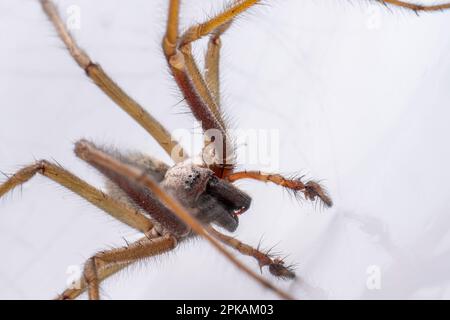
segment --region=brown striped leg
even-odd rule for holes
[[[260,0],[238,0],[230,3],[225,10],[224,10],[210,19],[202,23],[196,24],[190,27],[181,37],[180,42],[180,46],[183,46],[199,39],[213,32],[219,28],[231,22],[235,18],[253,6],[261,2]]]
[[[144,171],[137,167],[126,164],[118,160],[94,146],[92,143],[83,140],[77,142],[75,151],[79,157],[103,172],[110,172],[128,179],[132,183],[144,187],[151,191],[163,205],[169,209],[187,226],[194,232],[206,239],[209,242],[232,263],[238,268],[266,288],[271,290],[282,298],[291,300],[291,296],[254,272],[241,262],[222,246],[218,240],[217,240],[206,231],[203,225],[172,196],[162,189],[156,181]],[[164,221],[158,219],[159,222],[165,226]],[[170,227],[166,229],[172,230]]]
[[[171,157],[176,162],[186,159],[188,155],[177,142],[172,141],[171,135],[166,128],[160,123],[139,104],[124,92],[105,72],[99,65],[93,62],[86,52],[79,48],[76,42],[67,29],[58,12],[53,2],[49,0],[40,0],[43,9],[52,23],[61,39],[74,59],[99,88],[127,113],[152,136]]]
[[[277,277],[284,279],[291,279],[295,278],[295,274],[290,266],[286,266],[283,259],[279,258],[274,258],[270,255],[270,251],[265,253],[248,245],[233,237],[228,236],[219,232],[211,227],[207,230],[214,236],[225,244],[233,248],[239,252],[244,255],[250,256],[257,260],[258,264],[262,271],[262,267],[267,266],[271,274]]]
[[[207,51],[205,57],[205,72],[204,77],[212,96],[214,97],[218,109],[213,111],[216,115],[220,114],[221,99],[220,86],[220,59],[221,39],[221,35],[231,26],[231,20],[230,22],[216,29],[211,35],[209,39]]]
[[[450,3],[444,3],[431,5],[419,4],[413,2],[409,2],[398,0],[372,0],[374,1],[387,6],[393,6],[411,10],[415,12],[424,12],[441,11],[445,10],[450,9]]]
[[[171,0],[169,4],[169,10],[166,34],[163,40],[163,49],[174,78],[190,107],[193,114],[200,122],[205,134],[205,147],[202,154],[204,162],[215,172],[217,176],[222,177],[234,168],[235,154],[232,140],[228,135],[226,125],[219,108],[218,85],[217,73],[218,69],[218,36],[226,30],[234,17],[258,1],[238,1],[211,20],[215,27],[207,32],[216,33],[213,43],[209,48],[205,65],[212,68],[208,78],[212,84],[211,89],[207,80],[203,77],[191,52],[191,42],[200,38],[186,38],[192,31],[191,27],[180,39],[178,32],[179,0]],[[202,25],[209,25],[208,22]],[[215,23],[220,20],[220,23]]]
[[[129,206],[118,201],[87,183],[74,175],[60,166],[49,162],[45,160],[41,160],[20,170],[13,175],[2,184],[0,186],[0,198],[5,194],[14,188],[26,182],[38,173],[52,180],[80,196],[118,220],[142,232],[146,232],[153,228],[153,224],[150,220],[135,209],[129,207]]]
[[[149,238],[145,237],[127,246],[100,252],[91,257],[85,264],[81,288],[76,292],[70,292],[70,298],[79,295],[84,289],[88,290],[89,299],[94,300],[100,300],[99,290],[100,282],[107,277],[133,262],[153,256],[159,255],[172,250],[176,247],[177,241],[174,236],[168,235],[155,238]],[[63,298],[69,298],[63,294]]]
[[[305,183],[301,181],[301,178],[296,178],[290,179],[283,176],[279,174],[274,174],[266,173],[259,171],[242,171],[240,172],[236,172],[229,175],[225,178],[230,182],[234,182],[241,179],[251,179],[263,182],[270,182],[280,186],[297,194],[299,192],[301,192],[307,200],[315,201],[318,197],[327,207],[331,207],[334,204],[322,186],[318,183],[314,181],[309,181]]]

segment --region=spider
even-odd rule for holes
[[[172,140],[169,132],[151,115],[121,89],[98,64],[93,62],[86,52],[80,49],[66,28],[52,2],[48,0],[41,0],[42,7],[73,58],[99,88],[149,133],[173,159],[174,164],[170,166],[154,158],[138,153],[124,154],[117,150],[100,146],[86,140],[80,140],[75,145],[75,154],[106,177],[108,193],[104,193],[85,182],[63,168],[59,164],[41,160],[18,171],[0,186],[0,196],[29,180],[38,172],[82,197],[113,217],[143,233],[141,239],[124,247],[96,253],[85,264],[80,287],[68,289],[58,296],[59,299],[74,299],[87,290],[90,299],[100,299],[99,286],[104,279],[137,261],[173,250],[181,242],[198,234],[206,239],[240,269],[282,298],[292,298],[289,294],[281,290],[244,265],[226,250],[223,244],[235,249],[240,253],[255,258],[261,268],[266,267],[273,276],[280,278],[295,278],[293,270],[280,258],[254,248],[216,230],[213,226],[218,226],[232,233],[238,228],[239,218],[250,206],[251,197],[233,185],[236,180],[249,179],[276,184],[308,200],[317,200],[329,207],[333,204],[323,187],[316,182],[256,171],[236,171],[233,140],[228,131],[221,104],[219,78],[220,37],[228,30],[236,17],[261,1],[240,0],[231,2],[222,12],[203,23],[193,25],[180,35],[178,24],[180,0],[169,0],[167,27],[162,43],[163,51],[172,74],[192,113],[201,123],[205,138],[204,148],[199,156],[191,158],[178,143]],[[205,36],[209,37],[208,47],[205,59],[205,73],[201,72],[191,52],[191,43]],[[416,11],[436,11],[450,8],[450,4],[423,6],[395,0],[377,1],[379,2]]]

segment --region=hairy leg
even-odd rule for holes
[[[134,262],[146,258],[164,253],[174,249],[177,244],[177,240],[172,235],[166,235],[155,238],[151,238],[145,237],[127,246],[100,252],[91,257],[85,264],[83,276],[80,282],[80,287],[77,289],[71,289],[65,291],[59,298],[63,299],[74,298],[87,289],[90,300],[97,300],[100,298],[99,289],[100,283],[109,276],[115,273]]]
[[[97,148],[92,144],[86,141],[79,141],[76,146],[76,153],[79,157],[97,168],[101,168],[104,172],[109,171],[125,177],[136,184],[151,190],[156,197],[180,219],[196,233],[204,238],[209,242],[222,254],[239,269],[255,280],[263,286],[271,290],[282,298],[291,299],[291,296],[254,272],[238,260],[227,250],[212,236],[208,233],[200,222],[172,196],[163,190],[156,181],[155,181],[141,169],[121,162]]]
[[[216,127],[208,129],[217,129],[225,132],[226,128],[226,125],[224,121],[223,116],[220,112],[220,110],[216,99],[202,74],[194,57],[192,54],[191,45],[189,44],[180,48],[184,58],[186,70],[188,77],[192,83],[193,88],[204,102],[205,106],[209,109],[217,121]]]
[[[175,236],[179,238],[186,236],[190,233],[189,227],[184,224],[182,220],[175,215],[170,209],[166,207],[154,193],[146,187],[137,183],[127,175],[122,173],[114,168],[109,167],[97,162],[96,159],[101,158],[109,163],[113,162],[123,165],[128,165],[134,168],[139,168],[146,176],[151,178],[155,183],[160,184],[147,171],[144,167],[137,167],[134,162],[129,162],[121,155],[117,153],[112,153],[108,150],[96,146],[91,142],[85,140],[81,140],[75,144],[75,154],[79,157],[95,168],[122,190],[126,195],[130,199],[138,206],[153,218],[155,222],[155,227],[161,226]],[[91,153],[93,156],[92,160],[90,157]]]
[[[307,200],[315,201],[318,197],[327,207],[331,207],[333,203],[331,199],[328,195],[326,191],[320,186],[320,184],[314,181],[309,181],[305,183],[301,182],[301,177],[292,179],[286,178],[279,174],[264,173],[260,171],[243,171],[241,172],[236,172],[229,175],[224,179],[226,179],[231,182],[234,182],[241,179],[251,179],[263,182],[270,182],[283,187],[288,190],[293,191],[295,195],[297,192],[301,192]]]
[[[220,71],[220,63],[221,35],[231,26],[231,20],[230,22],[216,29],[211,35],[209,39],[207,51],[205,57],[205,73],[204,77],[218,108],[217,110],[211,110],[216,114],[220,114],[221,99],[220,86]]]
[[[108,96],[127,113],[151,135],[172,158],[176,163],[187,158],[187,154],[183,150],[181,146],[176,142],[172,141],[170,133],[149,113],[140,105],[123,91],[105,72],[99,65],[93,62],[86,52],[79,48],[76,42],[67,29],[52,1],[48,0],[40,0],[43,9],[54,26],[59,36],[64,43],[71,55],[78,64],[101,90]]]
[[[273,258],[268,251],[265,253],[248,245],[233,237],[228,236],[219,232],[211,227],[207,230],[214,236],[225,244],[235,249],[240,253],[244,255],[250,256],[256,259],[262,271],[263,266],[268,266],[271,274],[277,277],[282,278],[291,279],[295,278],[295,274],[289,266],[285,266],[284,261],[279,258]]]
[[[81,295],[81,294],[87,290],[87,282],[83,276],[79,281],[78,286],[73,288],[69,288],[55,298],[55,300],[71,300],[75,299]],[[129,263],[124,263],[118,264],[120,263],[113,264],[109,266],[106,266],[100,270],[97,270],[98,279],[99,283],[100,283],[112,275],[122,270],[132,264],[131,262]]]
[[[69,288],[65,289],[62,293],[55,297],[55,300],[72,300],[78,297],[87,290],[88,286],[86,280],[83,275],[77,282]],[[98,279],[100,283],[106,279],[140,260],[136,260],[131,262],[113,263],[109,263],[104,265],[101,269],[97,270]],[[154,239],[162,236],[154,229],[153,229],[146,233],[146,237],[139,240],[150,239]]]
[[[417,12],[423,12],[442,11],[448,9],[450,9],[450,3],[445,3],[432,5],[416,4],[418,3],[409,2],[398,0],[372,0],[374,1],[384,5],[389,5],[403,8],[411,10]]]
[[[219,102],[220,104],[218,81],[218,49],[219,37],[229,26],[233,18],[241,12],[252,6],[251,1],[238,1],[228,7],[225,11],[204,24],[212,23],[216,26],[207,32],[215,34],[209,46],[206,59],[205,66],[210,69],[208,80],[202,75],[194,58],[191,51],[191,42],[200,38],[188,37],[196,26],[191,27],[179,38],[178,30],[179,22],[179,0],[171,0],[169,4],[169,10],[166,33],[163,39],[163,49],[175,80],[189,105],[194,116],[201,122],[202,128],[205,132],[205,147],[203,151],[203,161],[220,177],[231,171],[235,162],[235,155],[232,140],[228,135],[225,121],[220,111]],[[219,19],[222,22],[214,24],[215,19]]]
[[[153,228],[152,222],[138,211],[118,201],[82,180],[58,165],[49,162],[45,160],[41,160],[20,170],[7,179],[4,183],[0,185],[0,198],[5,194],[14,188],[26,182],[38,173],[52,180],[75,193],[120,221],[142,232],[146,232]]]
[[[213,32],[219,28],[231,22],[236,17],[260,2],[260,0],[238,0],[233,2],[224,10],[210,19],[202,23],[196,24],[190,27],[181,37],[180,42],[180,46],[183,46],[199,39]]]
[[[189,105],[195,117],[202,122],[202,130],[217,129],[224,133],[225,129],[222,125],[220,120],[216,117],[207,104],[211,99],[201,95],[205,92],[195,88],[196,80],[192,80],[187,68],[192,68],[193,64],[189,55],[187,57],[188,61],[183,53],[180,49],[179,44],[179,14],[180,0],[170,0],[167,24],[166,29],[166,33],[163,39],[162,46],[170,69],[178,86]],[[199,84],[200,79],[197,84]]]

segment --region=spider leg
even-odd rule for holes
[[[407,9],[417,12],[424,12],[441,11],[445,10],[450,9],[450,3],[446,3],[431,5],[426,5],[413,3],[399,0],[373,0],[381,4],[386,5],[390,5]]]
[[[220,62],[221,36],[230,26],[232,21],[219,27],[212,33],[209,39],[207,51],[205,57],[205,72],[204,77],[212,96],[214,97],[218,109],[212,111],[216,114],[220,114],[221,99],[220,90],[219,71],[220,67],[219,62]]]
[[[291,279],[295,278],[295,274],[289,267],[284,265],[284,261],[282,259],[278,258],[273,259],[269,253],[265,253],[248,245],[233,237],[228,236],[223,234],[211,227],[207,230],[214,236],[225,244],[233,248],[242,254],[252,257],[257,260],[260,268],[268,266],[271,274],[277,277],[282,278]]]
[[[238,260],[213,237],[209,234],[201,223],[171,195],[164,191],[154,179],[139,168],[122,162],[110,155],[97,148],[92,144],[86,141],[79,141],[76,145],[76,153],[79,157],[103,172],[104,173],[112,172],[123,177],[136,184],[151,190],[156,197],[180,219],[196,233],[204,238],[209,242],[223,255],[238,268],[266,288],[270,289],[281,297],[287,299],[291,299],[291,296],[275,286],[254,272]],[[169,232],[173,229],[168,228]]]
[[[86,52],[79,48],[76,42],[67,29],[58,12],[53,2],[49,0],[40,0],[43,9],[56,30],[60,38],[64,43],[71,55],[78,64],[101,90],[108,96],[150,134],[172,158],[176,163],[183,160],[188,157],[180,145],[171,139],[171,135],[168,130],[140,105],[123,91],[107,74],[99,65],[93,62]]]
[[[320,184],[314,181],[302,182],[300,178],[289,179],[279,174],[264,173],[260,171],[243,171],[232,173],[225,178],[230,182],[234,182],[241,179],[251,179],[263,182],[270,182],[283,187],[296,193],[301,191],[307,200],[315,201],[318,197],[327,207],[331,207],[333,203],[331,199],[323,188]]]
[[[213,32],[219,28],[231,22],[235,18],[253,6],[262,1],[258,0],[237,0],[230,3],[227,8],[220,13],[208,20],[202,23],[196,24],[190,27],[181,37],[180,42],[180,46],[183,46],[199,39]]]
[[[157,222],[174,235],[181,238],[189,234],[190,230],[177,216],[160,201],[156,195],[143,186],[129,179],[128,175],[124,174],[117,170],[98,163],[96,160],[99,157],[107,161],[113,161],[123,165],[127,165],[126,159],[115,153],[114,155],[107,150],[99,148],[92,143],[85,140],[81,140],[75,144],[75,151],[76,155],[87,162],[94,167],[114,183],[137,205],[146,212]],[[152,177],[152,181],[158,182]],[[92,159],[89,155],[94,154]],[[145,175],[150,176],[146,171]]]
[[[98,281],[101,282],[111,276],[131,265],[139,260],[136,260],[131,262],[113,263],[107,263],[103,268],[97,269],[97,273]],[[66,289],[60,294],[54,300],[71,300],[75,299],[80,295],[86,290],[88,286],[85,278],[81,277],[78,281],[76,287]],[[139,240],[140,241],[144,240],[145,238],[150,239],[161,237],[161,235],[154,229],[153,229],[146,233],[146,237]],[[128,242],[126,246],[129,246]]]
[[[124,247],[99,252],[87,260],[84,267],[83,277],[80,279],[79,287],[75,289],[67,289],[57,298],[63,300],[70,299],[74,299],[87,289],[88,291],[89,299],[94,300],[100,299],[99,289],[100,283],[108,277],[129,265],[139,260],[150,257],[162,254],[172,250],[176,247],[177,243],[176,238],[170,235],[166,235],[158,237],[150,238],[144,237],[139,240]]]
[[[172,73],[179,87],[187,101],[194,116],[201,124],[204,134],[204,147],[202,153],[203,161],[215,172],[217,176],[222,177],[227,170],[234,167],[235,159],[234,147],[231,138],[228,134],[225,122],[220,112],[220,110],[197,65],[191,51],[191,45],[187,44],[177,51],[177,56],[182,58],[182,63],[176,63],[171,67]],[[172,59],[168,63],[174,63]]]
[[[219,120],[212,111],[215,107],[211,108],[207,103],[215,103],[204,82],[203,78],[197,68],[190,53],[190,48],[185,48],[184,52],[180,51],[179,40],[179,33],[178,29],[179,23],[179,12],[180,0],[170,0],[169,5],[169,9],[166,33],[163,39],[162,44],[163,50],[172,73],[176,82],[187,101],[195,117],[202,122],[202,127],[204,131],[211,129],[217,129],[222,132],[226,131],[220,118]]]
[[[229,154],[233,149],[227,134],[224,122],[220,114],[216,113],[219,109],[201,74],[191,53],[190,44],[180,49],[178,29],[179,23],[179,0],[171,0],[169,3],[169,9],[166,33],[163,39],[162,46],[171,72],[179,88],[187,102],[194,116],[201,124],[202,128],[205,133],[205,148],[203,152],[203,161],[220,176],[220,170],[214,170],[219,165],[225,167],[228,158],[233,158],[233,153]]]
[[[205,132],[205,147],[203,153],[203,159],[220,178],[234,166],[235,157],[233,144],[227,132],[225,122],[219,108],[218,85],[217,73],[218,69],[218,53],[217,42],[218,36],[226,30],[234,17],[259,1],[238,1],[230,6],[220,14],[204,23],[192,26],[180,38],[178,33],[179,17],[179,0],[171,0],[169,4],[169,10],[166,33],[163,39],[162,46],[174,78],[189,105],[194,116],[201,122],[202,128]],[[215,32],[217,35],[213,43],[210,47],[206,64],[212,68],[209,77],[213,87],[209,87],[209,83],[202,75],[192,54],[191,43],[205,35]]]
[[[192,54],[192,49],[190,43],[180,48],[184,58],[186,69],[187,76],[192,83],[193,88],[197,93],[214,117],[217,123],[212,126],[210,124],[206,130],[213,129],[217,129],[225,132],[226,128],[226,125],[224,121],[223,116],[220,112],[219,106],[216,99],[201,72],[195,59]]]
[[[50,179],[64,187],[72,191],[118,220],[140,231],[146,232],[153,228],[152,222],[142,214],[136,210],[118,201],[87,183],[74,175],[60,166],[49,162],[45,160],[41,160],[18,171],[2,184],[0,186],[0,198],[5,194],[14,188],[23,184],[33,177],[37,173],[38,173]]]
[[[232,23],[232,19],[227,23],[222,25],[213,31],[210,36],[207,51],[205,57],[205,67],[204,78],[205,88],[209,89],[210,95],[214,100],[215,103],[210,103],[210,108],[217,118],[221,119],[222,126],[226,127],[225,121],[221,109],[221,100],[219,72],[220,66],[221,35],[227,31]],[[210,168],[221,178],[229,173],[233,171],[233,165],[235,158],[233,147],[232,145],[228,155],[226,154],[227,150],[226,148],[223,153],[227,155],[227,159],[230,159],[228,169],[226,166],[226,161],[224,166],[219,166]],[[194,65],[192,69],[197,70],[194,59],[191,60],[194,61]],[[199,74],[197,77],[202,78]],[[185,47],[190,47],[190,44]]]
[[[220,123],[223,129],[226,129],[226,123],[220,109],[220,94],[219,71],[219,67],[220,49],[221,45],[220,40],[221,35],[230,27],[232,20],[218,27],[214,30],[211,33],[205,58],[205,74],[202,75],[193,56],[190,43],[183,45],[179,45],[179,48],[183,54],[185,59],[187,71],[195,89]]]
[[[82,293],[86,291],[88,286],[85,278],[81,277],[78,281],[76,288],[69,288],[65,290],[53,300],[71,300],[75,299],[81,295]],[[117,263],[108,265],[104,267],[97,271],[97,276],[99,284],[100,283],[111,276],[131,265],[133,262],[127,263]]]
[[[79,296],[85,291],[87,290],[87,284],[85,278],[81,277],[79,280],[76,288],[69,288],[65,290],[53,300],[71,300],[75,299]],[[100,283],[112,275],[122,270],[128,266],[132,264],[132,262],[128,263],[124,263],[120,264],[119,263],[108,265],[101,269],[97,271],[97,276]]]

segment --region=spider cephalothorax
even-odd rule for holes
[[[198,166],[189,161],[186,161],[176,165],[168,170],[161,184],[164,188],[181,202],[186,208],[190,208],[192,213],[202,222],[207,224],[212,223],[216,224],[231,232],[235,231],[238,226],[238,214],[242,213],[248,209],[252,200],[247,194],[240,190],[230,183],[222,179],[217,178],[211,170],[203,167]]]
[[[202,222],[206,224],[215,224],[231,232],[235,231],[238,226],[238,215],[243,213],[250,207],[251,197],[226,180],[218,178],[212,170],[197,164],[188,159],[170,167],[149,156],[138,153],[123,154],[114,149],[95,147],[123,162],[140,168],[160,183],[161,187],[173,196],[195,216]],[[93,164],[111,181],[107,184],[109,193],[115,197],[136,207],[151,216],[155,210],[154,204],[159,202],[149,190],[122,176]],[[96,146],[92,143],[81,139],[76,146],[76,152],[80,153],[84,145]],[[174,221],[179,220],[161,204],[157,210],[163,210],[166,216],[171,216]],[[158,225],[158,221],[153,222]]]

